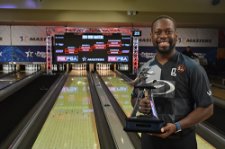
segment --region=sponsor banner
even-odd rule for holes
[[[0,26],[0,41],[1,45],[11,45],[11,41],[13,46],[14,45],[46,45],[45,40],[47,35],[59,34],[60,33],[64,34],[66,32],[85,33],[89,32],[89,33],[93,32],[98,33],[120,33],[130,35],[131,33],[131,29],[129,28],[81,28],[77,27],[47,26],[11,26],[11,29],[12,39],[10,39],[10,26]],[[182,47],[190,46],[197,47],[217,47],[218,45],[218,30],[216,29],[204,29],[196,28],[198,29],[190,28],[179,28],[177,29],[178,39],[177,46]],[[149,27],[142,27],[138,28],[135,28],[142,31],[142,35],[139,39],[139,45],[142,46],[152,46],[152,44],[150,36],[151,28]],[[221,31],[220,30],[220,34],[225,32],[223,31],[225,30]]]
[[[127,56],[108,56],[108,62],[128,62],[129,61],[129,57]]]
[[[78,56],[57,56],[57,62],[78,62]]]
[[[10,26],[0,26],[0,45],[9,45],[7,46],[11,45],[10,32]]]
[[[16,62],[46,62],[46,47],[44,46],[13,46],[14,51],[13,56],[14,54],[13,59]]]
[[[201,64],[203,65],[207,65],[209,63],[214,63],[216,61],[217,49],[216,47],[191,47],[192,50],[195,55],[199,57],[198,58]],[[156,54],[156,50],[152,47],[139,47],[139,63],[142,64],[153,58]],[[177,51],[182,52],[187,48],[185,47],[176,47]]]
[[[46,30],[46,26],[12,26],[12,45],[18,46],[19,45],[37,46],[42,46],[46,45],[46,37],[47,35]]]
[[[189,46],[194,47],[218,47],[218,30],[216,29],[192,29],[178,28],[177,31],[178,37],[177,46],[180,47],[185,47]]]
[[[218,45],[218,30],[216,29],[205,29],[195,28],[197,29],[191,28],[177,28],[177,33],[178,37],[177,46],[180,47],[185,47],[189,46],[194,47],[217,47]],[[137,28],[142,31],[142,35],[143,36],[139,37],[139,46],[153,46],[151,40],[150,34],[151,30],[150,28]]]
[[[81,62],[105,62],[105,58],[101,57],[103,58],[98,57],[94,58],[96,57],[88,57],[84,56],[81,58]]]
[[[90,28],[74,27],[55,26],[50,26],[46,27],[46,29],[47,35],[64,34],[65,32],[78,33],[76,34],[91,33],[100,33],[105,34],[120,33],[124,35],[131,35],[132,31],[131,33],[131,28],[127,27],[116,28],[110,27],[106,27],[94,28],[96,27]],[[84,36],[84,38],[87,38],[87,36]]]
[[[46,47],[44,46],[1,46],[0,49],[0,62],[45,62],[46,60]]]
[[[139,47],[139,62],[146,62],[154,57],[156,53],[156,50],[152,47]]]
[[[0,62],[13,62],[13,54],[12,56],[13,52],[13,47],[9,46],[0,46]]]

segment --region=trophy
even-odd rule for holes
[[[164,121],[159,119],[154,102],[154,98],[153,95],[152,90],[156,89],[156,87],[154,87],[154,83],[158,81],[155,80],[151,83],[145,84],[147,83],[143,83],[146,78],[149,69],[143,69],[142,73],[140,73],[138,81],[136,79],[136,82],[140,82],[141,79],[141,83],[137,85],[134,83],[134,89],[138,89],[139,90],[136,102],[133,110],[130,117],[126,118],[126,123],[124,129],[124,130],[128,132],[144,132],[155,133],[159,133],[161,132],[161,128],[165,125],[165,122]],[[137,115],[138,110],[139,106],[139,101],[142,100],[143,96],[149,98],[150,103],[152,112],[150,113],[152,114]]]

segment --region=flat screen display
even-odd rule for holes
[[[131,36],[129,35],[122,35],[121,33],[107,34],[102,34],[86,33],[82,34],[68,33],[64,33],[66,34],[61,34],[55,35],[54,40],[54,50],[53,48],[54,63],[97,63],[101,62],[112,63],[127,63],[131,61],[131,53],[132,55],[131,46]]]

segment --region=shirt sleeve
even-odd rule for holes
[[[194,99],[197,108],[198,107],[206,107],[213,103],[212,97],[212,93],[210,87],[209,81],[207,75],[205,71],[200,65],[196,65],[192,71],[191,69],[190,78],[190,85],[192,96]]]

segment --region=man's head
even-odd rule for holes
[[[172,18],[168,16],[161,16],[157,18],[152,22],[151,35],[153,45],[158,50],[156,51],[162,55],[169,55],[173,51],[176,44],[177,39],[176,28],[175,20]]]

